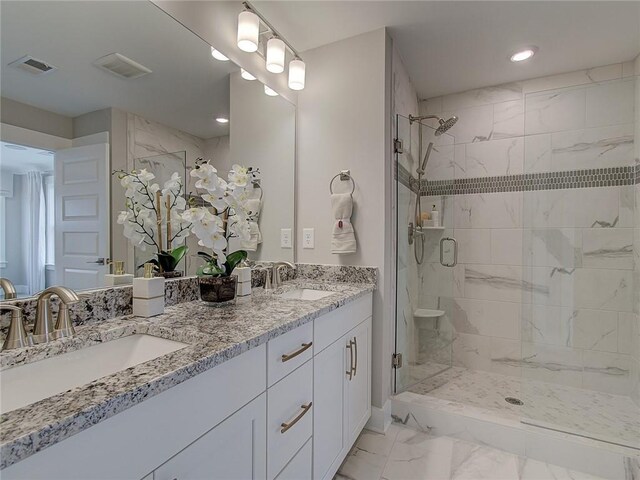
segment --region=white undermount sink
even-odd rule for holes
[[[334,294],[335,292],[326,291],[307,288],[298,288],[283,293],[279,295],[281,298],[290,299],[295,299],[312,301],[321,299]]]
[[[5,413],[34,403],[38,401],[91,382],[100,378],[159,357],[186,347],[187,344],[144,334],[134,334],[42,360],[10,368],[0,372],[0,412]]]

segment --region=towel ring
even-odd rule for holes
[[[350,193],[352,196],[355,191],[355,187],[356,187],[354,179],[351,177],[350,172],[349,170],[343,170],[338,174],[333,177],[330,182],[329,189],[330,187],[330,193],[333,194],[332,185],[336,178],[340,177],[340,181],[345,181],[350,180],[352,183],[352,190]]]

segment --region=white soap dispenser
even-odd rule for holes
[[[432,207],[431,215],[432,225],[434,227],[440,227],[440,224],[439,213],[436,208],[436,207],[435,203]]]
[[[124,261],[113,261],[114,268],[113,273],[105,274],[105,282],[106,286],[112,286],[129,285],[133,283],[134,274],[126,274],[124,267]]]
[[[144,263],[144,277],[133,279],[133,314],[142,317],[151,317],[164,313],[165,299],[165,290],[164,286],[165,280],[163,277],[154,277],[154,265],[150,263]]]
[[[251,269],[244,260],[240,265],[233,270],[232,275],[237,276],[237,300],[243,301],[247,299],[251,294]]]

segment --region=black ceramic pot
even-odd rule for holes
[[[237,276],[218,277],[206,275],[198,276],[199,282],[200,296],[202,301],[212,306],[223,306],[235,302],[237,280]]]

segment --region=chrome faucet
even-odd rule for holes
[[[281,273],[281,269],[286,266],[294,270],[297,269],[295,265],[289,262],[283,261],[277,261],[272,264],[272,280],[273,288],[279,288],[282,284]]]
[[[44,290],[38,294],[37,301],[36,318],[34,328],[33,337],[34,343],[46,343],[55,339],[74,336],[75,332],[70,317],[68,306],[81,301],[76,293],[69,288],[62,286],[53,286]],[[61,302],[59,309],[57,321],[54,330],[53,323],[53,314],[51,309],[50,298],[53,295],[58,296]]]
[[[6,350],[33,345],[32,337],[28,336],[24,327],[21,308],[13,305],[0,305],[0,311],[11,311],[11,321],[8,332],[1,350]]]
[[[13,284],[8,278],[0,278],[0,287],[3,291],[5,300],[13,299],[17,298],[17,293]]]
[[[287,266],[295,270],[296,269],[295,265],[289,262],[283,261],[278,261],[268,265],[260,263],[255,266],[256,270],[266,272],[265,277],[265,283],[264,290],[272,290],[277,288],[282,285],[281,274],[281,269],[286,266]]]

